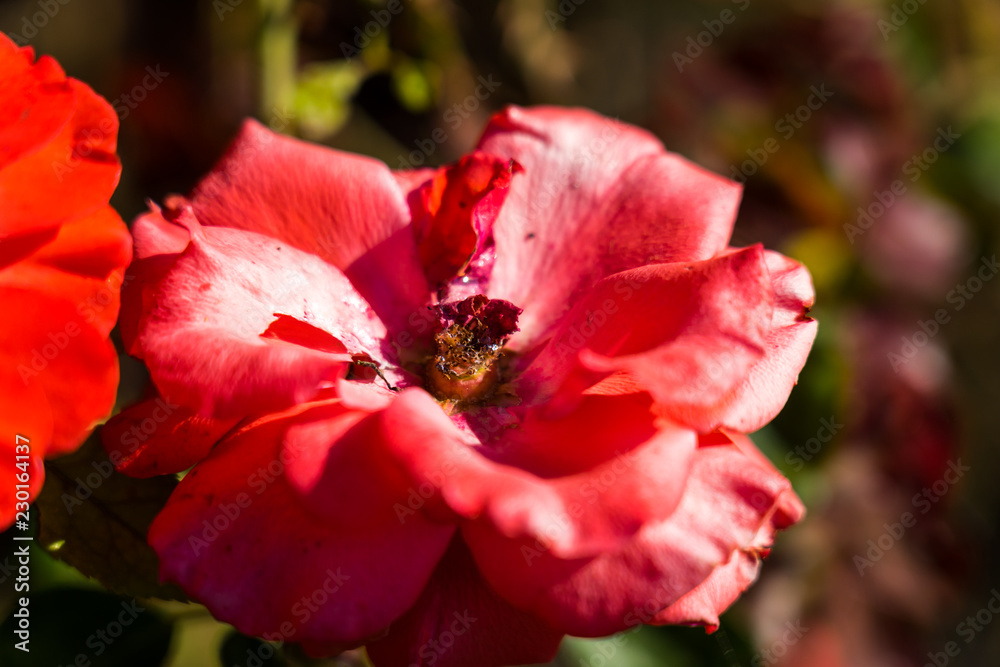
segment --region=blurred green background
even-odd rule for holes
[[[188,191],[221,153],[244,117],[255,116],[275,130],[380,158],[394,168],[445,164],[471,149],[490,114],[507,103],[581,105],[653,130],[669,148],[746,185],[733,245],[762,242],[808,264],[816,284],[820,338],[783,414],[754,438],[793,483],[810,510],[806,521],[780,537],[758,583],[727,613],[714,636],[696,628],[648,628],[613,640],[566,640],[555,666],[822,666],[993,665],[1000,663],[1000,636],[987,603],[1000,587],[998,500],[1000,281],[994,281],[1000,189],[1000,5],[986,0],[867,2],[856,0],[723,0],[668,3],[652,0],[398,0],[394,3],[354,0],[35,0],[0,2],[0,30],[48,55],[115,104],[121,120],[122,181],[112,202],[127,221],[169,193]],[[199,667],[250,665],[362,665],[360,653],[317,663],[288,647],[277,652],[216,622],[199,605],[115,597],[57,560],[59,543],[37,548],[32,557],[33,652],[30,662],[10,650],[10,618],[1,630],[0,664],[69,665],[81,652],[92,665]],[[0,540],[0,619],[13,608],[12,540]],[[146,380],[140,365],[125,359],[120,403],[140,397]],[[112,629],[124,610],[136,617],[118,640],[106,642],[93,633]],[[908,511],[916,521],[902,530],[897,525]]]

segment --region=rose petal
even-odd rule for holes
[[[322,518],[327,526],[352,530],[372,530],[397,527],[409,519],[398,511],[408,500],[407,480],[396,463],[386,456],[380,429],[381,413],[369,413],[351,409],[339,402],[336,409],[330,409],[323,416],[291,426],[286,434],[283,445],[284,458],[288,461],[286,475],[289,487],[301,496],[303,505]]]
[[[17,263],[0,270],[0,285],[34,291],[39,299],[51,299],[65,300],[75,304],[76,315],[70,320],[81,326],[92,326],[103,336],[109,335],[118,317],[120,300],[119,292],[123,281],[124,268],[130,260],[131,239],[124,223],[113,209],[106,207],[91,214],[72,221],[58,228],[48,242],[40,246]]]
[[[115,151],[118,120],[109,104],[80,82],[67,77],[55,60],[45,56],[35,62],[33,48],[19,48],[5,35],[0,34],[0,261],[0,300],[10,321],[0,334],[0,383],[5,399],[0,411],[0,422],[10,435],[9,455],[0,466],[9,480],[27,472],[30,479],[18,493],[34,499],[44,478],[42,456],[64,454],[76,448],[112,407],[118,380],[117,354],[107,337],[118,314],[120,278],[129,259],[130,239],[123,223],[107,204],[121,171]],[[11,487],[0,491],[0,531],[14,519],[16,504],[24,501]],[[20,461],[15,434],[28,437],[31,453]]]
[[[670,518],[648,524],[626,546],[616,551],[608,551],[591,558],[567,560],[543,546],[484,539],[478,523],[467,524],[462,531],[481,570],[494,588],[513,604],[576,636],[604,636],[654,619],[656,614],[702,585],[720,566],[729,562],[733,553],[769,543],[774,531],[794,523],[803,512],[787,481],[777,473],[756,464],[734,445],[717,445],[697,450],[681,503]]]
[[[794,492],[789,487],[776,498],[771,520],[762,524],[752,542],[733,552],[728,562],[718,566],[703,583],[660,612],[649,623],[654,624],[698,624],[706,626],[708,632],[713,632],[719,627],[719,614],[726,609],[755,581],[759,571],[762,557],[768,553],[775,529],[784,529],[800,519],[804,514],[804,508]],[[709,440],[716,444],[728,441],[752,462],[776,475],[781,475],[770,461],[760,451],[747,436],[742,434],[716,433]]]
[[[510,439],[509,450],[503,441],[493,448],[476,447],[471,435],[459,430],[425,391],[405,390],[382,415],[382,425],[389,456],[403,467],[421,498],[416,507],[438,521],[466,519],[482,525],[482,531],[500,541],[546,542],[554,552],[566,557],[589,555],[619,546],[647,522],[669,515],[679,501],[695,439],[692,432],[655,420],[646,402],[645,413],[637,397],[593,397],[580,411],[560,421],[545,423],[530,416]],[[616,419],[616,413],[627,418],[645,418],[646,425],[613,437],[614,429],[584,433],[595,421]],[[541,449],[579,448],[590,466],[585,468],[565,456],[549,453]],[[591,411],[594,422],[582,415]],[[537,474],[524,466],[535,467]]]
[[[415,195],[415,191],[433,178],[438,173],[438,169],[432,168],[419,168],[415,169],[400,169],[391,171],[393,176],[403,193],[407,201],[411,201],[411,197]]]
[[[300,496],[290,488],[284,469],[295,460],[281,447],[285,430],[293,424],[327,417],[341,409],[334,404],[312,404],[248,425],[223,442],[184,478],[150,529],[149,541],[161,558],[161,578],[179,583],[184,590],[204,603],[219,620],[233,624],[243,633],[299,642],[358,642],[381,631],[416,601],[453,535],[454,527],[430,524],[418,516],[406,522],[350,530],[334,527],[306,509]]]
[[[169,403],[162,398],[155,398],[132,406],[110,419],[101,430],[101,439],[111,461],[119,472],[138,478],[177,473],[186,470],[205,458],[215,444],[237,424],[236,420],[214,420],[197,416],[191,409]]]
[[[658,613],[648,623],[654,625],[704,625],[709,632],[713,632],[719,627],[719,614],[730,606],[756,579],[760,566],[760,555],[751,551],[737,550],[732,553],[729,561],[717,567],[704,582]]]
[[[6,35],[0,35],[0,97],[5,103],[0,108],[0,169],[52,141],[73,114],[74,95],[63,71],[54,59],[44,56],[34,63],[34,50],[29,47],[18,48]]]
[[[480,141],[479,150],[501,158],[517,160],[526,173],[515,180],[494,229],[497,251],[488,296],[508,300],[525,309],[521,324],[522,331],[511,343],[516,348],[527,349],[558,321],[577,294],[610,274],[646,264],[707,259],[723,250],[730,235],[740,195],[740,186],[664,151],[659,141],[645,131],[587,111],[540,107],[529,110],[511,107],[494,117]]]
[[[53,139],[33,152],[21,155],[20,159],[0,169],[0,199],[4,204],[0,217],[0,227],[8,234],[31,232],[57,225],[104,207],[118,182],[120,164],[115,153],[118,124],[118,118],[109,104],[86,86],[72,79],[67,79],[66,84],[73,93],[75,104],[72,116]],[[34,193],[58,193],[58,196],[38,196]]]
[[[316,336],[298,336],[291,341],[275,336],[273,327],[285,317],[326,332],[354,354],[364,353],[384,362],[380,348],[386,330],[340,271],[316,257],[260,234],[219,227],[201,227],[189,212],[175,222],[189,232],[189,243],[180,255],[151,255],[137,262],[136,272],[142,278],[126,289],[131,314],[140,318],[128,329],[132,353],[144,359],[161,394],[170,401],[191,407],[203,416],[224,419],[243,416],[260,410],[277,409],[308,399],[318,391],[323,380],[331,382],[342,376],[351,362],[351,354],[334,352],[325,344],[315,348],[300,344]],[[166,222],[147,215],[138,222],[157,231],[147,234],[169,241],[168,248],[177,248],[174,237],[161,231]],[[141,253],[148,254],[145,240]]]
[[[151,211],[137,217],[133,224],[132,232],[134,239],[134,256],[136,260],[151,259],[160,256],[170,256],[182,254],[189,244],[191,236],[188,226],[193,217],[189,208],[163,210],[154,203],[147,201]]]
[[[58,233],[60,227],[50,227],[42,230],[5,237],[0,245],[0,270],[5,269],[36,252],[54,239]],[[4,234],[1,228],[0,234]]]
[[[549,342],[516,382],[516,393],[529,403],[544,403],[555,397],[548,409],[563,411],[588,387],[611,373],[625,373],[639,389],[649,391],[670,418],[706,433],[718,427],[718,418],[708,411],[744,380],[750,367],[763,356],[765,338],[771,326],[773,307],[762,248],[756,246],[701,262],[652,265],[626,271],[601,280],[565,317]]]
[[[191,203],[198,219],[205,225],[232,227],[257,232],[321,257],[343,272],[392,332],[407,331],[409,314],[422,310],[429,295],[410,226],[410,214],[402,192],[387,166],[375,160],[306,143],[271,132],[255,121],[247,121],[223,158],[194,191]]]
[[[132,226],[133,246],[133,260],[127,270],[121,292],[122,315],[119,326],[126,352],[137,354],[137,339],[144,316],[153,306],[157,287],[169,272],[178,258],[187,249],[191,238],[190,233],[184,225],[168,221],[159,207],[149,201],[150,212],[137,217]],[[173,216],[174,221],[182,216],[190,216],[189,210]]]
[[[775,307],[770,329],[764,345],[764,356],[751,367],[744,382],[727,397],[718,413],[709,419],[743,433],[756,431],[772,420],[784,406],[801,370],[804,366],[817,332],[817,322],[806,315],[814,302],[814,291],[808,270],[797,262],[774,252],[766,251],[765,257],[775,298]]]
[[[460,160],[457,164],[441,168],[433,178],[410,195],[410,205],[413,212],[413,228],[424,271],[431,285],[440,285],[452,278],[463,273],[475,256],[482,252],[488,240],[492,240],[492,227],[507,195],[513,174],[522,170],[516,163],[474,151]]]
[[[56,238],[32,256],[32,260],[42,265],[65,272],[93,278],[105,279],[113,272],[127,266],[131,258],[131,237],[125,224],[114,210],[109,205],[87,216],[82,216],[61,226]]]
[[[387,636],[367,645],[367,652],[375,667],[402,667],[408,665],[434,665],[438,667],[501,667],[514,664],[545,663],[553,658],[563,635],[530,615],[513,607],[486,584],[461,540],[456,538],[442,560],[418,601],[404,616],[393,623]]]
[[[50,456],[71,451],[77,447],[98,422],[107,417],[114,403],[118,379],[117,354],[105,335],[85,322],[72,302],[51,296],[42,298],[33,290],[0,285],[0,303],[17,317],[16,324],[0,329],[0,358],[7,386],[37,386],[45,396],[43,400],[52,416],[51,440],[45,447],[45,454]],[[20,390],[7,395],[2,409],[10,415],[6,420],[12,423],[20,416],[30,421],[30,416],[43,407],[31,404],[39,398],[37,393]]]

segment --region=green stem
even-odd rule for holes
[[[260,70],[260,98],[259,116],[266,122],[280,118],[290,118],[294,102],[295,86],[297,71],[297,25],[294,12],[294,0],[258,0],[262,22],[259,46]]]

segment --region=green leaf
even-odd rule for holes
[[[111,591],[127,595],[182,600],[186,599],[180,589],[172,585],[160,585],[158,579],[159,559],[146,540],[149,525],[165,503],[178,481],[170,476],[147,479],[134,479],[116,472],[96,437],[92,437],[77,452],[45,463],[46,480],[35,506],[39,516],[39,543],[53,556],[71,565],[87,576],[95,579]]]
[[[600,665],[604,667],[719,667],[750,664],[747,656],[749,647],[738,635],[721,629],[711,636],[702,627],[660,626],[661,627],[641,626],[607,638],[597,639],[565,638],[560,649],[560,658],[568,665]]]
[[[645,628],[640,627],[633,631],[627,631],[604,639],[585,639],[570,637],[564,639],[561,650],[561,655],[566,658],[569,664],[602,665],[609,667],[659,667],[663,665],[686,664],[672,661],[676,656],[670,651],[666,651],[658,644],[656,635]],[[664,661],[668,656],[670,661]]]
[[[134,599],[123,598],[99,591],[68,588],[31,593],[28,608],[29,640],[27,653],[14,647],[15,642],[21,641],[14,633],[20,621],[11,615],[0,627],[0,634],[7,639],[0,643],[0,664],[14,666],[89,665],[93,667],[155,667],[163,664],[169,648],[173,627],[153,611]]]
[[[321,139],[331,136],[347,121],[351,108],[350,99],[360,86],[366,75],[365,66],[355,61],[335,61],[326,63],[315,63],[304,68],[300,75],[295,92],[294,111],[303,135],[312,139]]]
[[[420,65],[408,59],[403,59],[392,69],[392,82],[395,93],[400,102],[412,113],[420,113],[428,111],[434,102],[434,92],[432,82]]]

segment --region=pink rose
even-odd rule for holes
[[[216,168],[187,199],[178,198],[136,220],[134,278],[123,295],[122,333],[131,352],[147,363],[162,402],[137,405],[104,431],[107,447],[125,458],[119,468],[136,476],[179,472],[193,465],[150,530],[149,538],[162,560],[162,574],[245,633],[298,642],[317,655],[365,643],[375,665],[487,666],[548,661],[563,635],[603,636],[643,623],[718,623],[718,615],[751,583],[776,531],[798,521],[804,510],[788,483],[742,434],[763,427],[783,406],[815,338],[810,277],[803,266],[760,247],[728,248],[741,188],[668,152],[647,132],[582,110],[507,108],[490,122],[476,151],[443,169],[394,172],[378,161],[301,143],[249,122]]]

